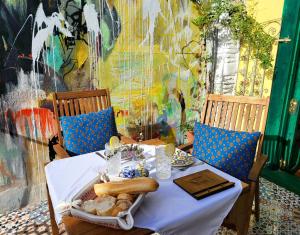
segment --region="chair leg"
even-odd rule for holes
[[[243,213],[239,215],[239,218],[236,224],[237,234],[238,235],[247,235],[250,223],[251,211],[251,203],[248,207]],[[250,200],[249,198],[247,199]],[[249,201],[248,202],[249,205]]]
[[[234,222],[236,223],[234,224],[236,229],[237,235],[246,235],[248,234],[249,222],[247,220],[251,217],[246,213],[248,212],[244,213],[240,215],[238,220]]]
[[[56,222],[55,217],[54,211],[51,199],[49,194],[48,187],[47,185],[47,194],[48,204],[50,216],[50,220],[51,224],[52,232],[53,235],[59,235],[59,229]]]
[[[259,221],[260,217],[260,208],[259,201],[260,203],[259,194],[259,179],[256,183],[255,196],[255,207],[254,212],[256,221]]]

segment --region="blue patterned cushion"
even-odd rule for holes
[[[85,114],[74,116],[64,116],[60,118],[60,121],[63,133],[64,143],[66,148],[71,155],[77,155],[95,151],[105,148],[105,143],[109,142],[110,136],[117,136],[117,131],[114,116],[113,108],[109,108],[96,113]]]
[[[211,165],[243,181],[248,182],[248,175],[253,164],[256,151],[257,142],[260,136],[260,132],[252,132],[254,133],[232,131],[208,126],[196,122],[194,130],[195,136],[194,142],[193,155]]]

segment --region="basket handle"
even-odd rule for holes
[[[118,223],[121,228],[125,230],[129,230],[133,227],[134,223],[133,217],[132,217],[131,213],[126,212],[119,217],[118,218]]]

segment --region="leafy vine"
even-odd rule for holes
[[[227,0],[191,0],[194,4],[197,10],[198,14],[193,20],[193,23],[198,27],[200,34],[200,40],[201,52],[195,55],[199,58],[200,68],[199,73],[204,73],[204,75],[199,75],[204,77],[207,92],[213,92],[213,85],[214,73],[217,61],[216,60],[218,34],[218,30],[225,28],[229,30],[233,39],[239,41],[241,46],[246,46],[251,49],[251,57],[257,60],[260,65],[264,70],[272,67],[272,49],[275,38],[265,32],[262,25],[256,21],[254,17],[247,13],[247,10],[245,4],[239,1]],[[207,49],[207,40],[212,41],[212,50],[209,56]],[[208,73],[207,70],[207,63],[212,62],[212,71]]]

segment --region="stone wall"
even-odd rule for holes
[[[231,40],[230,31],[224,28],[218,30],[218,35],[217,60],[214,82],[214,93],[221,94],[234,95],[238,71],[239,59],[240,46],[238,41]]]

